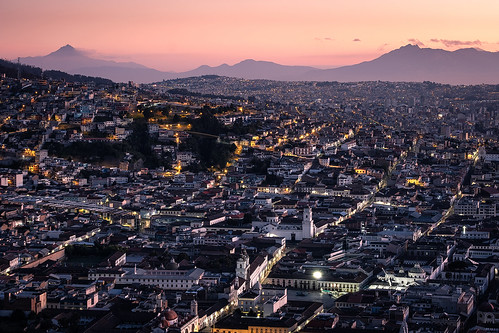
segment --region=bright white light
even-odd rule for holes
[[[316,279],[320,279],[322,277],[322,273],[319,271],[314,271],[313,273],[313,277]]]

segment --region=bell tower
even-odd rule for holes
[[[240,257],[237,261],[236,266],[236,276],[246,280],[248,280],[248,276],[249,262],[249,257],[245,249],[243,249]]]
[[[191,311],[190,311],[192,316],[197,316],[198,314],[198,304],[196,300],[192,300],[190,305]]]
[[[303,214],[302,226],[303,234],[303,239],[313,238],[315,235],[315,226],[313,222],[312,215],[312,208],[308,207],[304,209]]]

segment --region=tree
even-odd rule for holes
[[[197,118],[192,121],[192,130],[197,132],[206,133],[214,135],[219,135],[226,132],[227,128],[220,123],[218,119],[214,116],[210,109],[206,110],[203,110],[201,117]]]

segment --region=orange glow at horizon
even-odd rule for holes
[[[278,62],[282,64],[333,67],[366,61],[409,43],[420,43],[422,47],[441,48],[451,50],[468,47],[476,47],[491,51],[499,51],[499,19],[499,0],[485,0],[472,2],[460,0],[421,1],[369,0],[338,1],[334,0],[209,0],[184,0],[180,1],[162,0],[71,0],[21,0],[17,1],[4,1],[0,7],[2,13],[0,41],[0,58],[13,59],[19,57],[45,55],[67,44],[87,51],[97,58],[137,62],[160,70],[185,71],[204,64],[215,66],[224,63],[233,64],[248,58]]]

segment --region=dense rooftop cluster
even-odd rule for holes
[[[334,83],[254,81],[211,76],[162,82],[153,85],[73,83],[52,80],[0,78],[0,309],[0,323],[8,332],[26,328],[31,332],[182,332],[251,333],[383,331],[428,332],[493,331],[499,327],[498,295],[495,274],[499,266],[499,169],[499,92],[496,86],[451,86],[428,83]]]

